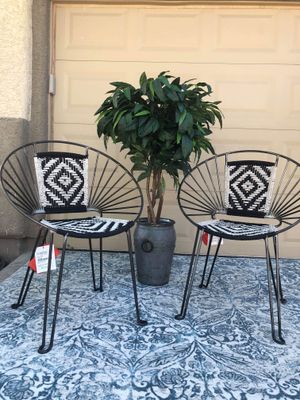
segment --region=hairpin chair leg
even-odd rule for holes
[[[191,292],[197,264],[200,253],[201,248],[202,236],[203,232],[201,230],[200,240],[199,238],[200,230],[198,227],[194,243],[192,256],[191,259],[190,266],[187,278],[184,294],[180,314],[176,315],[174,319],[181,320],[185,318]]]
[[[210,235],[210,236],[207,253],[201,282],[199,286],[201,288],[207,288],[210,281],[213,270],[218,254],[220,246],[222,239],[221,237],[219,238],[217,246],[215,253],[210,269],[207,279],[205,284],[204,285],[204,280],[205,278],[207,265],[211,247],[213,236],[214,235]]]
[[[270,266],[271,277],[275,293],[276,297],[277,295],[276,286],[273,268],[270,252],[269,250],[268,255]],[[286,299],[282,297],[284,296],[283,295],[281,282],[280,275],[279,277],[279,285],[280,301],[283,305],[284,304],[286,303]],[[276,254],[278,253],[278,242],[275,237],[273,237],[274,251],[275,257],[275,261],[277,256]]]
[[[23,305],[25,300],[32,280],[34,273],[34,272],[28,265],[26,272],[20,292],[17,302],[11,305],[11,306],[14,310]],[[30,258],[30,260],[34,258],[35,252],[37,247],[38,247],[40,239],[42,235],[43,228],[42,226],[39,230],[36,240],[34,244]],[[49,230],[46,230],[43,237],[41,244],[44,244],[48,231]]]
[[[126,231],[128,246],[129,257],[130,261],[131,273],[133,287],[134,297],[136,312],[137,321],[138,325],[143,326],[147,325],[147,321],[140,318],[140,315],[138,301],[137,289],[136,280],[136,273],[134,265],[133,254],[132,246],[132,242],[130,230],[129,230],[127,231]]]
[[[280,272],[279,268],[278,251],[276,258],[276,271],[275,292],[277,293],[276,297],[277,315],[277,336],[276,333],[275,320],[273,302],[272,290],[273,286],[272,281],[271,265],[270,263],[268,238],[265,239],[266,257],[267,269],[268,283],[269,295],[270,315],[271,321],[272,337],[275,342],[279,344],[286,344],[282,336],[281,329],[281,306],[280,299],[279,276]]]
[[[100,285],[98,288],[96,284],[95,273],[93,255],[92,242],[91,238],[89,238],[89,242],[90,260],[91,264],[92,272],[93,285],[94,291],[103,291],[102,286],[102,266],[100,263]],[[101,250],[100,251],[101,253]],[[101,259],[100,260],[101,262]]]
[[[279,263],[279,244],[278,237],[276,236],[274,236],[273,239],[274,250],[276,263]],[[287,300],[283,297],[283,293],[281,279],[280,274],[280,272],[278,276],[279,288],[280,296],[280,300],[282,304],[286,304],[287,302]],[[273,273],[273,270],[272,271]],[[274,274],[273,275],[274,277]]]
[[[100,271],[100,292],[103,292],[103,240],[101,237],[99,240],[99,253]]]
[[[56,324],[60,295],[61,286],[63,271],[64,264],[65,254],[67,243],[68,235],[65,236],[61,255],[61,259],[58,277],[55,302],[52,322],[50,338],[48,346],[46,344],[46,340],[48,320],[49,300],[50,283],[51,269],[52,253],[53,243],[53,238],[54,234],[51,232],[51,239],[50,243],[48,261],[47,276],[45,297],[44,312],[44,316],[42,338],[42,343],[38,350],[39,354],[44,354],[48,352],[52,349],[54,339]]]

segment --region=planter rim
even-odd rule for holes
[[[158,228],[162,228],[171,226],[175,224],[175,221],[171,219],[167,218],[160,218],[160,222],[156,224],[151,224],[149,223],[147,218],[145,217],[141,218],[140,217],[137,221],[137,224],[146,226]]]

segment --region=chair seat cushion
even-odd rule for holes
[[[83,218],[79,219],[50,220],[43,219],[41,223],[49,229],[53,230],[57,233],[63,235],[67,234],[72,237],[89,238],[99,238],[107,236],[112,236],[122,232],[126,231],[133,226],[134,222],[132,221],[116,219],[106,218],[96,216],[96,217]]]
[[[275,235],[277,230],[274,225],[262,224],[256,224],[236,222],[232,221],[220,220],[210,220],[208,221],[200,222],[198,225],[203,228],[204,231],[212,235],[228,239],[237,240],[252,240],[261,239],[266,237]]]

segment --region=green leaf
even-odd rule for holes
[[[159,78],[158,78],[161,83],[167,87],[170,87],[170,83],[166,76],[162,75],[160,75]]]
[[[162,76],[166,76],[167,73],[171,71],[168,70],[160,72],[158,76],[161,77]]]
[[[193,143],[189,136],[185,135],[182,138],[181,144],[182,148],[182,153],[184,158],[187,159],[192,151],[193,147]]]
[[[131,91],[129,87],[126,87],[124,90],[124,94],[126,98],[130,101],[131,101]]]
[[[144,105],[142,104],[136,103],[134,107],[133,112],[135,114],[144,109]]]
[[[122,88],[130,86],[129,84],[121,81],[116,81],[114,82],[110,82],[111,85],[116,87],[117,88]]]
[[[181,113],[186,109],[184,104],[180,102],[177,104],[178,109],[180,112]]]
[[[166,189],[166,183],[164,178],[162,175],[161,180],[161,189],[160,189],[162,194],[164,194]]]
[[[118,107],[118,99],[119,93],[116,91],[113,96],[112,99],[112,103],[115,109],[116,108]]]
[[[147,178],[150,174],[150,173],[151,172],[147,171],[142,173],[138,176],[137,180],[138,182],[142,180]]]
[[[149,82],[149,89],[152,96],[153,99],[155,94],[154,87],[154,83],[153,79],[150,79]]]
[[[186,117],[187,113],[186,109],[185,108],[180,114],[178,124],[180,126],[182,124]]]
[[[163,102],[166,101],[166,98],[163,91],[161,84],[159,80],[155,79],[153,83],[154,87],[155,93],[159,99]]]
[[[178,102],[179,100],[178,96],[177,95],[176,91],[172,90],[172,88],[167,87],[165,90],[166,95],[168,98],[169,99],[175,102]]]
[[[180,126],[179,124],[180,131],[191,132],[193,128],[193,119],[192,115],[188,112],[187,112],[184,119],[181,124]]]
[[[127,111],[128,110],[122,110],[124,111],[120,111],[119,113],[116,113],[115,117],[115,121],[113,125],[113,131],[114,131],[119,122],[121,118]]]
[[[146,124],[141,127],[140,126],[139,132],[139,136],[142,137],[146,136],[153,132],[157,130],[159,126],[159,124],[157,120],[153,118],[150,118],[146,123]]]
[[[173,86],[174,85],[175,85],[179,86],[180,84],[180,77],[178,77],[176,78],[172,81]]]
[[[143,72],[140,77],[139,81],[140,85],[141,88],[147,80],[147,77],[145,72]]]
[[[192,78],[183,82],[184,85],[188,84],[190,82],[195,80],[195,78]]]
[[[219,110],[219,109],[214,108],[213,111],[219,123],[221,128],[223,127],[223,118],[222,114]]]
[[[148,110],[144,110],[142,111],[141,111],[135,114],[134,116],[137,117],[148,115],[150,114],[150,111]]]

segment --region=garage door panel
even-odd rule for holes
[[[299,129],[298,110],[300,105],[299,88],[300,84],[296,66],[242,66],[235,65],[231,66],[201,65],[193,64],[185,66],[174,64],[171,73],[186,79],[193,77],[198,80],[209,82],[212,86],[214,91],[212,99],[222,99],[221,107],[225,115],[224,126],[228,128],[239,126],[250,128],[277,129]],[[150,76],[170,68],[170,64],[157,64],[150,66],[146,63],[124,63],[94,62],[86,61],[78,63],[65,61],[57,62],[57,94],[55,105],[56,123],[78,123],[95,124],[94,113],[106,96],[106,92],[112,88],[108,83],[117,80],[128,81],[136,85],[140,75],[144,70]],[[287,100],[283,104],[282,96]]]
[[[288,81],[289,89],[288,87],[289,92],[290,106],[288,109],[289,113],[289,117],[294,118],[296,117],[298,122],[298,119],[300,111],[300,83],[299,78],[300,77],[296,76],[295,77],[291,77]]]
[[[104,59],[110,56],[116,55],[120,56],[120,52],[125,54],[128,50],[128,36],[127,36],[129,21],[127,8],[120,8],[119,11],[109,8],[90,7],[75,7],[71,8],[63,7],[58,7],[57,14],[57,34],[62,39],[57,41],[56,52],[57,59],[94,59],[96,54],[98,59]]]
[[[139,10],[138,15],[139,26],[138,24],[139,51],[143,54],[153,52],[156,59],[160,52],[174,53],[174,51],[181,51],[181,57],[187,57],[191,59],[199,51],[201,23],[201,16],[193,11],[184,11],[180,14],[171,10]],[[185,32],[189,31],[189,40],[186,39]],[[168,57],[167,53],[164,57]]]
[[[300,112],[300,83],[298,83],[293,85],[292,84],[291,93],[292,101],[291,110],[291,114],[295,114]]]
[[[295,16],[291,22],[292,30],[292,50],[296,53],[300,53],[300,14],[296,16]]]
[[[286,115],[298,107],[298,96],[296,88],[298,83],[297,72],[298,67],[294,66],[279,66],[275,65],[271,66],[246,65],[241,67],[224,67],[218,77],[218,71],[216,71],[215,76],[216,83],[214,87],[215,96],[222,100],[222,109],[226,117],[224,123],[227,128],[242,126],[252,128],[275,129],[279,128],[286,129],[298,129],[299,125],[298,115]],[[285,101],[281,101],[284,97]]]
[[[277,53],[277,30],[278,16],[276,12],[268,10],[262,13],[254,10],[246,11],[247,10],[229,11],[224,10],[214,14],[213,22],[212,26],[216,32],[215,37],[215,50],[219,52],[225,52],[248,53],[247,55],[249,58],[249,53],[265,51],[269,53]]]
[[[281,11],[277,9],[227,9],[187,8],[175,9],[163,7],[157,8],[150,7],[140,8],[121,6],[116,9],[103,6],[68,7],[57,6],[57,38],[56,55],[57,59],[80,60],[145,61],[156,62],[253,63],[266,63],[299,62],[300,53],[300,13],[290,10]],[[189,32],[189,39],[186,41],[186,32]]]
[[[261,150],[268,150],[279,154],[283,154],[294,159],[299,159],[300,139],[300,132],[294,131],[274,129],[275,130],[263,130],[265,129],[255,130],[243,128],[237,129],[215,129],[213,134],[211,137],[215,149],[217,153],[225,152],[229,151],[246,149]],[[282,138],[286,139],[283,142]]]
[[[57,93],[54,112],[56,116],[56,122],[61,123],[74,123],[95,124],[96,117],[94,115],[96,111],[106,96],[106,92],[112,89],[108,82],[120,80],[126,81],[130,81],[130,70],[125,65],[112,63],[90,62],[62,62],[57,62],[56,71],[57,80],[56,83],[56,93]]]

